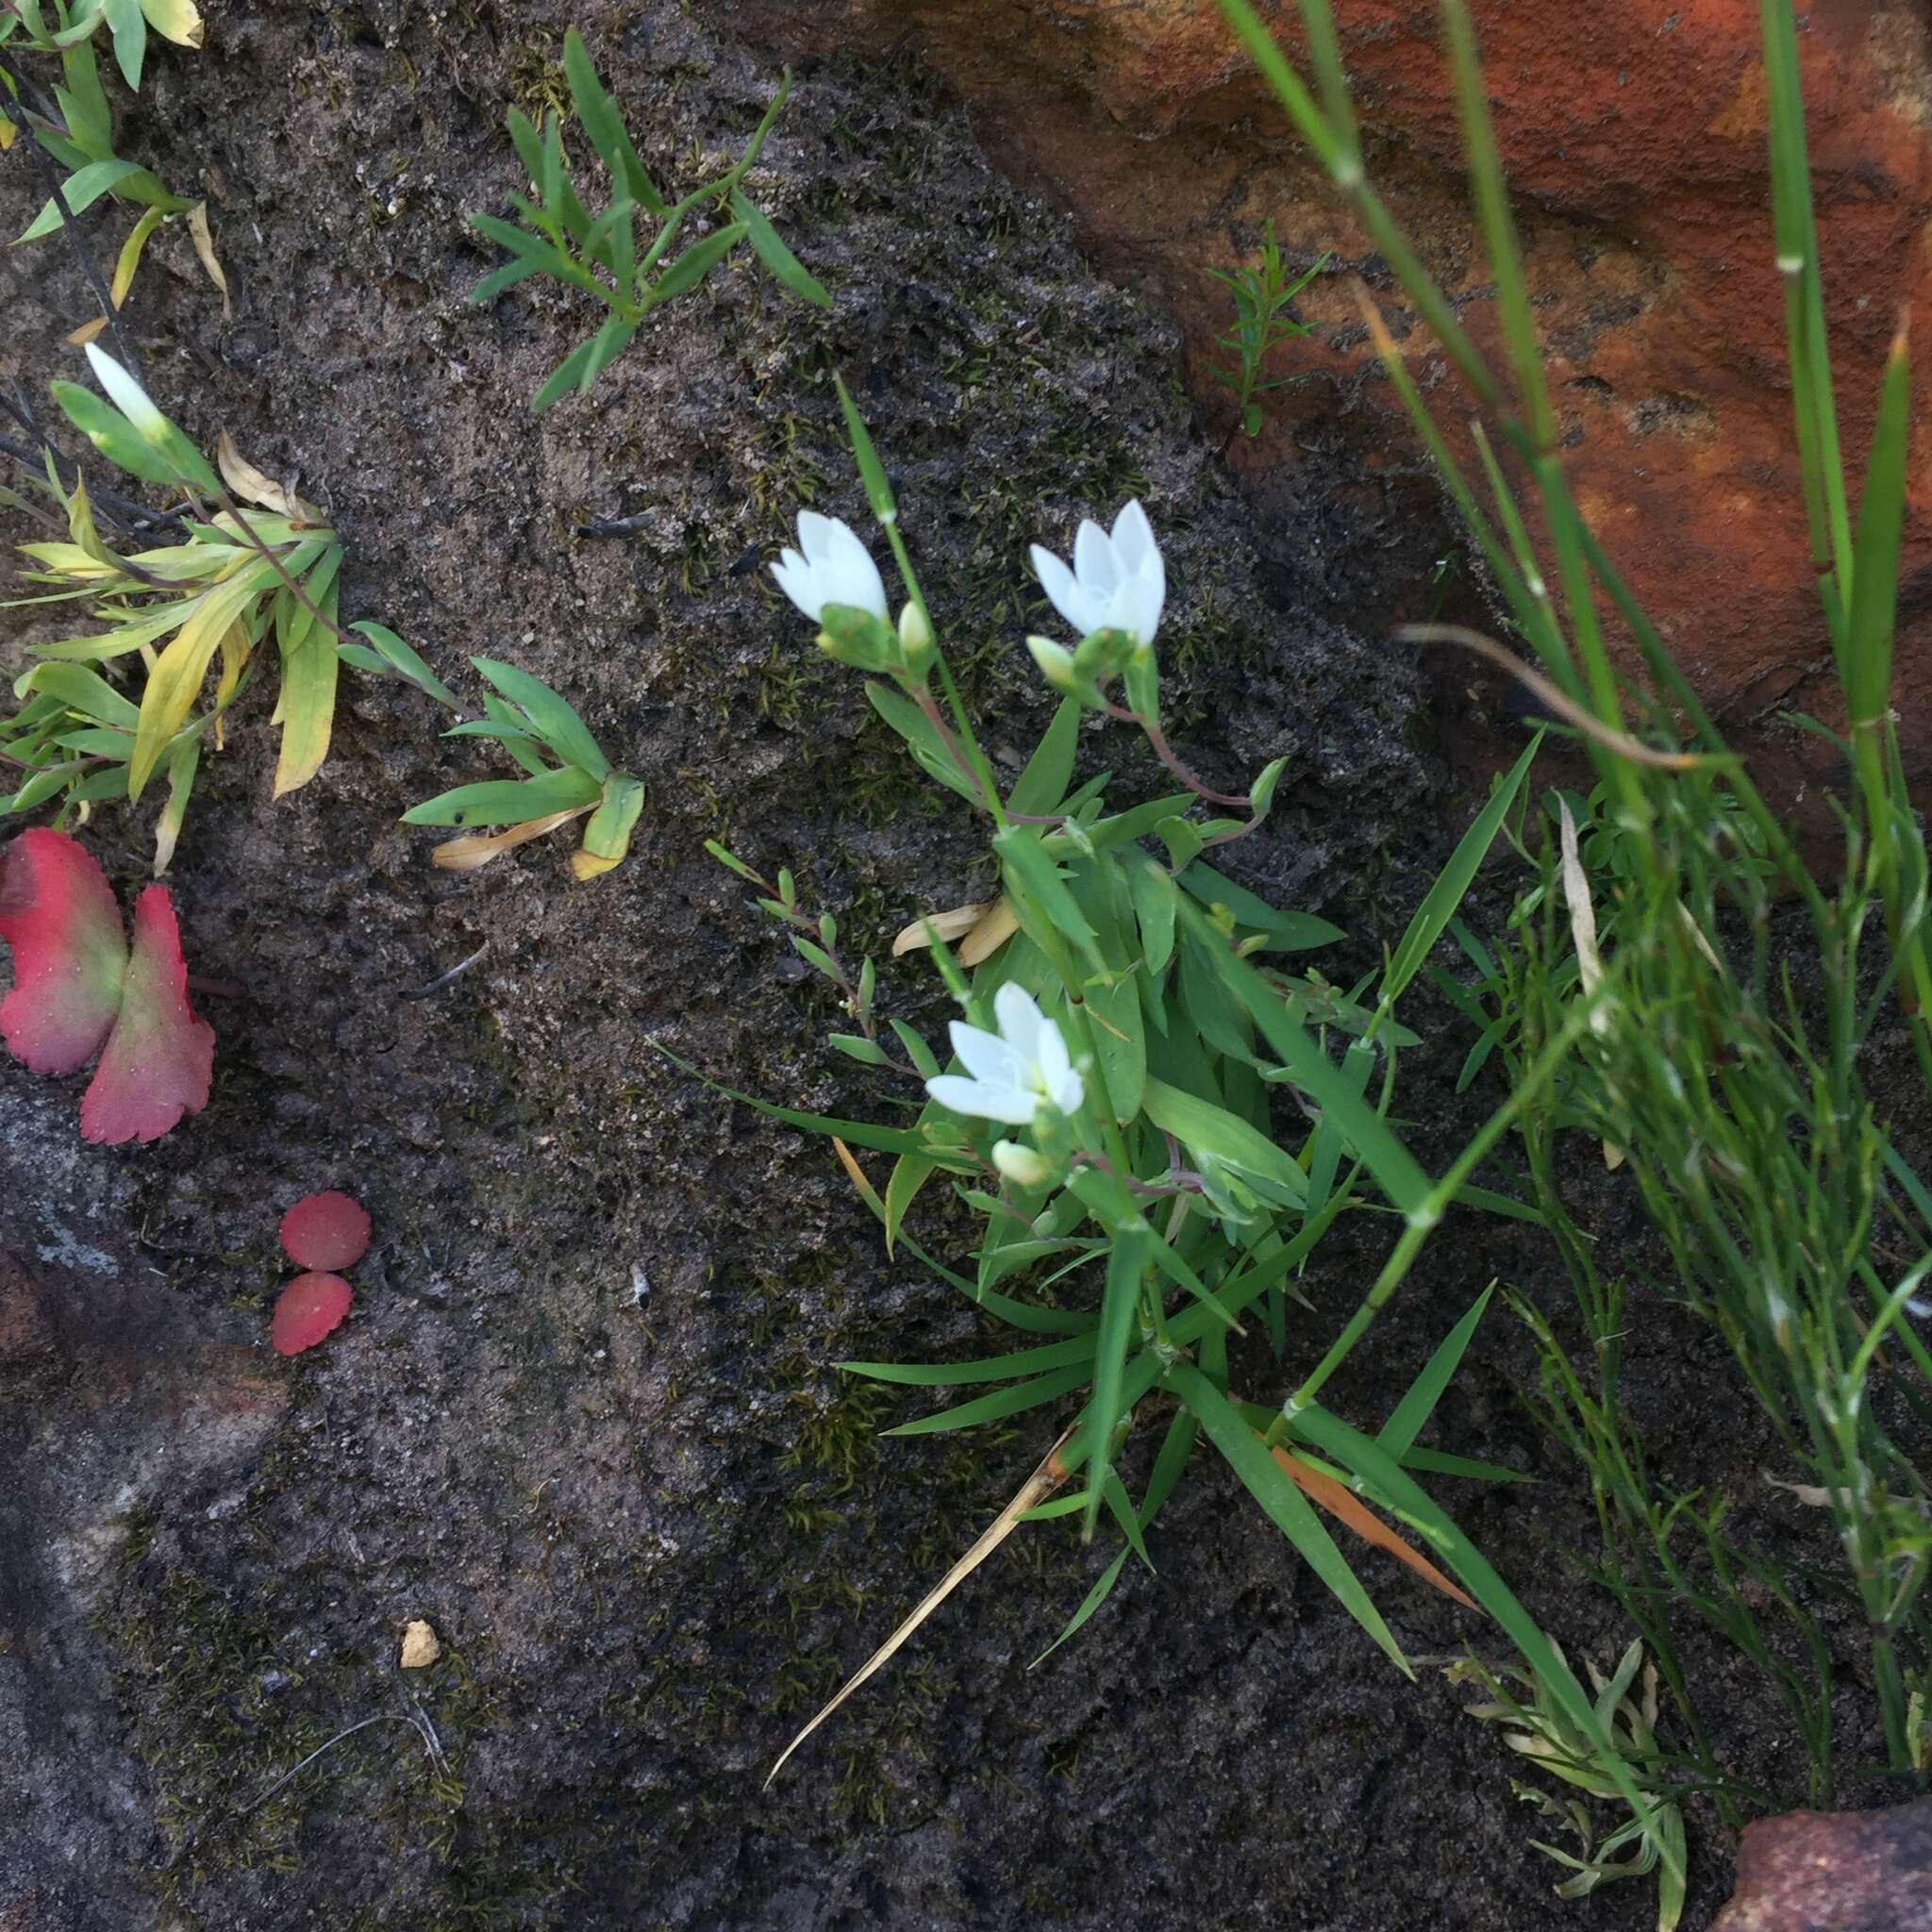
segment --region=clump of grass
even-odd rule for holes
[[[1547,1345],[1549,1408],[1591,1472],[1626,1603],[1651,1596],[1661,1654],[1674,1613],[1697,1608],[1780,1675],[1813,1753],[1814,1790],[1830,1793],[1828,1675],[1812,1684],[1773,1664],[1746,1599],[1759,1583],[1795,1609],[1798,1588],[1740,1559],[1712,1511],[1657,1495],[1621,1398],[1616,1331],[1622,1290],[1600,1279],[1561,1200],[1552,1137],[1579,1127],[1629,1173],[1673,1261],[1672,1291],[1719,1332],[1783,1448],[1799,1495],[1827,1515],[1843,1556],[1842,1584],[1869,1633],[1869,1677],[1893,1773],[1924,1779],[1923,1715],[1932,1660],[1932,1489],[1922,1448],[1932,1411],[1932,1355],[1919,1332],[1932,1264],[1932,1195],[1893,1146],[1865,1078],[1878,1029],[1899,1026],[1932,1090],[1932,958],[1925,843],[1906,789],[1889,700],[1910,392],[1904,328],[1887,362],[1857,504],[1836,425],[1790,0],[1762,0],[1775,254],[1785,279],[1796,425],[1812,550],[1846,718],[1841,862],[1815,878],[1672,659],[1573,498],[1465,4],[1442,4],[1479,227],[1496,291],[1506,364],[1500,372],[1478,351],[1368,179],[1328,0],[1298,0],[1316,81],[1305,83],[1245,0],[1219,3],[1474,399],[1476,476],[1457,462],[1364,291],[1363,308],[1388,373],[1491,570],[1540,699],[1599,767],[1588,856],[1570,802],[1555,800],[1536,835],[1541,876],[1495,942],[1467,941],[1484,989],[1478,1055],[1498,1049],[1524,1104],[1517,1115],[1544,1219],[1559,1236],[1599,1360],[1593,1391]],[[1800,909],[1803,961],[1775,953],[1771,908],[1783,893]],[[1687,1522],[1706,1542],[1703,1579],[1692,1586],[1670,1544]],[[1610,647],[1619,631],[1641,670],[1632,674]]]

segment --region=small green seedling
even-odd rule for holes
[[[508,829],[447,841],[431,854],[436,866],[468,872],[566,824],[588,816],[581,845],[572,856],[572,872],[580,880],[595,877],[622,863],[646,798],[642,782],[613,768],[575,709],[547,684],[513,665],[479,657],[471,661],[496,692],[484,700],[485,717],[458,724],[445,736],[496,739],[528,775],[522,780],[487,781],[459,787],[425,802],[404,814],[404,824],[466,827],[500,826]]]
[[[1608,1676],[1587,1661],[1599,1724],[1626,1773],[1641,1789],[1645,1807],[1600,1839],[1590,1807],[1580,1798],[1560,1800],[1536,1786],[1511,1779],[1516,1794],[1578,1838],[1580,1856],[1539,1840],[1531,1844],[1574,1874],[1554,1889],[1565,1900],[1585,1897],[1606,1882],[1657,1874],[1657,1932],[1674,1932],[1685,1906],[1685,1824],[1679,1805],[1658,1794],[1658,1673],[1634,1640]],[[1539,1674],[1519,1666],[1491,1667],[1468,1657],[1445,1667],[1452,1682],[1479,1684],[1490,1693],[1489,1701],[1466,1707],[1468,1715],[1505,1726],[1507,1744],[1532,1764],[1600,1802],[1627,1805],[1621,1781],[1606,1764],[1602,1743],[1577,1726]]]
[[[1237,369],[1213,369],[1214,378],[1235,391],[1243,429],[1251,439],[1258,436],[1264,421],[1260,395],[1301,379],[1293,375],[1268,376],[1264,373],[1270,353],[1284,342],[1307,337],[1310,327],[1289,313],[1290,305],[1324,267],[1330,257],[1325,253],[1292,279],[1269,222],[1258,268],[1208,271],[1233,291],[1237,317],[1235,327],[1220,340],[1223,346],[1236,351],[1240,361]]]
[[[572,27],[565,37],[565,69],[578,123],[608,173],[613,198],[593,218],[570,169],[557,116],[547,114],[541,135],[522,110],[512,108],[507,125],[537,192],[535,202],[511,195],[522,225],[481,213],[470,217],[476,229],[509,251],[512,258],[478,284],[470,300],[486,302],[532,274],[540,273],[595,296],[609,311],[601,328],[565,359],[540,389],[531,407],[541,413],[573,389],[586,396],[604,369],[625,348],[651,309],[691,290],[745,242],[787,291],[818,307],[829,307],[830,295],[804,267],[741,186],[784,106],[791,88],[790,72],[737,163],[672,205],[666,202],[646,172],[614,102],[596,76],[579,34]],[[690,219],[708,209],[718,225],[673,257],[670,250]],[[640,245],[639,216],[657,223],[656,232]]]
[[[455,709],[455,698],[409,646],[377,623],[338,625],[341,543],[320,511],[244,460],[224,432],[214,467],[118,363],[92,344],[86,351],[110,401],[70,382],[54,384],[55,398],[102,456],[137,478],[175,487],[190,505],[183,541],[123,556],[102,538],[83,482],[64,489],[50,458],[43,491],[65,512],[66,539],[20,546],[36,566],[27,580],[56,588],[25,603],[87,602],[93,625],[78,634],[28,647],[34,661],[12,684],[21,708],[0,724],[0,762],[19,775],[12,792],[0,795],[0,818],[53,804],[58,824],[110,798],[137,801],[157,774],[166,774],[169,794],[157,827],[156,874],[171,861],[204,749],[221,746],[226,713],[252,682],[265,642],[272,641],[281,675],[273,721],[281,731],[275,796],[304,787],[325,763],[330,742],[340,661],[403,678]],[[138,666],[138,694],[111,680]],[[210,669],[217,672],[212,697],[204,696]]]
[[[49,56],[59,60],[61,77],[45,91],[0,57],[0,151],[9,147],[20,126],[27,128],[40,147],[67,172],[18,240],[25,242],[50,235],[106,195],[139,205],[143,211],[119,251],[109,297],[117,309],[124,301],[149,240],[162,225],[185,215],[198,258],[227,306],[227,289],[214,250],[205,205],[175,194],[149,170],[115,153],[112,120],[91,42],[104,19],[109,24],[118,66],[131,90],[139,87],[148,27],[183,46],[200,47],[204,25],[191,0],[96,0],[72,5],[66,0],[20,0],[0,16],[0,50]],[[107,325],[102,316],[69,338],[78,346]]]

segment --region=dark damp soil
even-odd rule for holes
[[[486,310],[463,299],[493,260],[461,221],[521,186],[501,116],[559,97],[562,12],[481,5],[433,17],[385,6],[220,14],[199,58],[158,50],[123,145],[209,192],[236,311],[225,325],[182,238],[158,241],[126,316],[156,397],[206,443],[225,425],[253,461],[328,506],[346,540],[345,614],[386,620],[473,696],[467,652],[508,655],[561,688],[650,798],[627,865],[578,887],[559,837],[466,877],[436,872],[402,808],[495,766],[404,687],[346,677],[332,758],[315,784],[274,806],[265,708],[245,708],[203,778],[171,880],[220,1047],[209,1109],[148,1151],[102,1153],[75,1140],[76,1083],[0,1076],[0,1924],[46,1932],[262,1927],[1011,1927],[1639,1928],[1654,1907],[1635,1885],[1558,1907],[1499,1741],[1434,1670],[1396,1675],[1206,1457],[1100,1618],[1029,1674],[1105,1558],[1059,1523],[1019,1538],[761,1794],[782,1743],[1006,1501],[1051,1429],[1035,1416],[985,1435],[878,1441],[924,1405],[841,1378],[837,1359],[985,1352],[977,1318],[881,1248],[823,1141],[767,1124],[668,1066],[654,1039],[733,1085],[832,1112],[877,1108],[874,1077],[824,1053],[832,1004],[701,847],[714,834],[837,913],[854,952],[986,887],[985,856],[808,639],[763,573],[800,503],[860,518],[828,374],[850,375],[899,486],[908,534],[1002,759],[1022,758],[1045,719],[1024,654],[1024,544],[1140,493],[1168,546],[1176,739],[1211,781],[1291,758],[1275,822],[1241,857],[1252,882],[1351,929],[1337,976],[1393,933],[1467,809],[1440,774],[1412,670],[1370,636],[1419,590],[1407,547],[1369,584],[1317,458],[1296,488],[1294,541],[1257,527],[1191,426],[1162,321],[1088,273],[1047,211],[996,177],[916,70],[829,63],[804,73],[755,186],[837,301],[822,317],[735,269],[648,327],[593,396],[532,422],[524,402],[588,326],[581,305],[528,283]],[[1592,1546],[1586,1493],[1521,1407],[1534,1353],[1498,1312],[1440,1414],[1439,1443],[1537,1475],[1521,1489],[1442,1492],[1572,1657],[1613,1657],[1628,1633],[1560,1553]],[[777,75],[679,6],[646,3],[581,22],[660,179],[690,182],[755,124]],[[1760,1505],[1766,1446],[1713,1341],[1648,1299],[1632,1317],[1632,1391],[1667,1479]],[[1452,1224],[1333,1393],[1342,1412],[1375,1421],[1492,1276],[1561,1309],[1567,1291],[1533,1230],[1470,1218]],[[281,1208],[330,1185],[358,1193],[379,1230],[346,1328],[292,1363],[267,1349]],[[70,255],[45,242],[10,253],[5,374],[39,397],[90,302]],[[1804,1783],[1778,1709],[1724,1653],[1694,1651],[1727,1755],[1786,1798]],[[1402,1101],[1423,1157],[1440,1164],[1493,1094],[1455,1100],[1458,1024],[1419,1003],[1434,1036]],[[1317,1259],[1289,1350],[1305,1366],[1361,1292],[1387,1235],[1365,1224]],[[1487,1641],[1472,1618],[1368,1560],[1397,1638],[1423,1657]],[[144,876],[148,815],[104,808],[86,835],[126,890]],[[1729,1841],[1693,1801],[1693,1911],[1702,1926],[1726,1888]],[[937,1024],[943,1005],[919,965],[881,974],[887,1009]],[[1634,1251],[1630,1201],[1587,1175],[1580,1198],[1599,1234]],[[0,169],[0,214],[18,230],[40,196],[17,151]],[[1347,555],[1357,633],[1303,613],[1337,604],[1323,557]],[[1144,791],[1149,761],[1115,733],[1083,753]],[[399,1674],[397,1637],[418,1616],[435,1625],[441,1660]],[[1752,1527],[1797,1548],[1801,1512],[1757,1507]],[[1867,1757],[1869,1714],[1846,1702],[1844,1757]],[[1257,1395],[1285,1385],[1264,1350],[1239,1366]],[[13,614],[8,661],[48,620]],[[87,222],[110,254],[125,215]]]

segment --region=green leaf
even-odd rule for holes
[[[896,523],[896,505],[886,472],[878,458],[866,426],[841,375],[834,370],[834,383],[841,404],[850,442],[873,512],[883,524]]]
[[[1173,957],[1177,892],[1172,874],[1151,858],[1127,858],[1124,865],[1148,972],[1158,978]]]
[[[601,782],[611,775],[611,766],[575,709],[551,687],[530,674],[502,660],[475,657],[471,661],[478,673],[525,713],[537,736],[565,761]]]
[[[576,387],[595,350],[597,341],[594,337],[581,344],[555,369],[532,399],[532,413],[541,413]]]
[[[349,627],[368,640],[373,648],[373,661],[350,656],[348,647],[339,644],[338,652],[362,670],[400,676],[454,711],[460,711],[461,706],[450,688],[438,677],[414,649],[385,625],[366,619]]]
[[[1406,1675],[1413,1679],[1413,1671],[1381,1617],[1303,1493],[1225,1397],[1192,1365],[1181,1360],[1168,1371],[1167,1383],[1198,1419],[1208,1437],[1257,1503],[1344,1608],[1348,1610]]]
[[[1226,1109],[1151,1076],[1146,1083],[1144,1108],[1149,1119],[1198,1155],[1207,1155],[1255,1181],[1261,1182],[1297,1205],[1306,1199],[1307,1178],[1295,1161],[1251,1124]]]
[[[1620,1794],[1638,1816],[1650,1817],[1651,1808],[1616,1745],[1598,1721],[1592,1703],[1561,1657],[1513,1593],[1455,1524],[1382,1447],[1316,1405],[1307,1405],[1293,1417],[1291,1430],[1363,1479],[1385,1507],[1420,1532],[1502,1628],[1569,1719],[1594,1745],[1601,1764],[1614,1779]]]
[[[851,1144],[889,1153],[924,1155],[947,1172],[967,1174],[978,1172],[977,1163],[962,1158],[948,1159],[920,1134],[787,1108],[709,1079],[658,1041],[650,1041],[672,1063],[717,1093],[749,1107],[766,1118],[826,1136],[836,1136]]]
[[[836,1365],[843,1372],[886,1383],[918,1387],[966,1386],[1012,1380],[1089,1360],[1094,1353],[1095,1340],[1091,1333],[981,1360],[941,1364],[903,1364],[843,1360]]]
[[[1382,983],[1382,999],[1393,1003],[1415,977],[1459,907],[1525,780],[1543,738],[1540,729],[1461,839],[1415,913],[1392,955]]]
[[[1844,660],[1840,668],[1850,724],[1856,739],[1861,725],[1872,731],[1882,722],[1890,700],[1902,529],[1906,508],[1911,380],[1905,331],[1901,327],[1886,364],[1854,539],[1854,573]]]
[[[889,1064],[890,1057],[877,1042],[859,1035],[835,1033],[828,1036],[828,1045],[859,1063],[874,1066]]]
[[[1486,1289],[1436,1351],[1376,1436],[1376,1441],[1385,1452],[1399,1462],[1404,1458],[1453,1378],[1494,1291],[1493,1284]]]
[[[1084,1364],[1001,1389],[946,1410],[935,1412],[881,1432],[883,1436],[897,1437],[939,1433],[977,1426],[1016,1414],[1066,1395],[1089,1381],[1090,1369]]]
[[[17,697],[36,691],[55,697],[71,709],[100,724],[131,731],[139,721],[137,707],[97,674],[76,663],[46,662],[34,666],[15,687]]]
[[[1141,1300],[1141,1287],[1154,1235],[1144,1225],[1115,1230],[1108,1257],[1100,1326],[1091,1367],[1093,1391],[1089,1410],[1093,1421],[1091,1491],[1082,1535],[1090,1541],[1096,1523],[1102,1490],[1108,1474],[1112,1434],[1123,1412],[1122,1389],[1124,1366]]]
[[[1051,954],[1053,934],[1073,941],[1095,974],[1106,977],[1108,969],[1097,947],[1097,938],[1036,832],[1026,826],[1011,825],[996,834],[991,843],[1001,862],[1009,902],[1023,926],[1046,924],[1047,935],[1032,929],[1028,936]]]
[[[897,1159],[890,1175],[884,1197],[884,1226],[887,1253],[891,1255],[906,1214],[921,1191],[936,1169],[932,1160],[918,1155],[906,1155]],[[906,1032],[901,1030],[900,1037],[904,1042]],[[895,1026],[903,1026],[903,1023],[894,1022]]]
[[[103,0],[103,8],[112,38],[116,61],[130,91],[139,92],[147,30],[147,24],[138,0]]]
[[[586,824],[581,842],[583,850],[594,858],[616,863],[624,858],[645,801],[645,788],[641,782],[622,773],[611,773],[604,781],[602,801]]]
[[[142,171],[136,163],[112,158],[92,162],[72,174],[60,188],[70,210],[76,216],[119,184]],[[39,239],[60,228],[63,220],[58,204],[50,196],[40,212],[17,239],[21,242]]]
[[[1326,921],[1305,913],[1278,910],[1198,859],[1178,872],[1177,884],[1206,907],[1219,904],[1231,913],[1239,925],[1265,935],[1269,941],[1263,951],[1302,951],[1327,945],[1345,937],[1341,930]]]
[[[830,308],[832,299],[828,291],[803,266],[762,212],[735,186],[730,194],[731,208],[748,235],[756,254],[786,290],[819,308]]]
[[[1064,796],[1073,773],[1082,708],[1077,700],[1067,698],[1060,703],[1030,758],[1014,784],[1008,801],[1008,809],[1016,816],[1037,816],[1053,812]]]
[[[877,680],[868,680],[864,688],[869,701],[883,719],[908,744],[919,764],[928,774],[960,796],[975,804],[980,802],[977,788],[954,760],[929,720],[913,703]]]
[[[669,300],[694,288],[746,235],[745,224],[739,221],[693,243],[662,271],[649,291],[653,304]]]
[[[1431,1192],[1427,1177],[1393,1132],[1354,1089],[1310,1036],[1291,1019],[1280,998],[1256,970],[1228,948],[1206,918],[1184,901],[1181,907],[1182,921],[1199,941],[1217,973],[1244,1006],[1294,1082],[1326,1112],[1333,1112],[1354,1147],[1393,1205],[1406,1214],[1423,1208]]]
[[[578,394],[588,395],[597,376],[628,344],[635,335],[638,324],[614,313],[605,322],[591,341],[591,351],[578,382]]]
[[[513,824],[598,802],[603,791],[600,781],[579,768],[568,766],[525,781],[506,780],[478,783],[453,789],[411,808],[402,816],[401,824],[465,827]]]
[[[655,216],[663,216],[670,210],[643,168],[613,100],[600,83],[578,31],[574,26],[565,33],[564,66],[576,115],[592,145],[611,175],[632,199]]]

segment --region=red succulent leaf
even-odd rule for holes
[[[344,1192],[333,1191],[310,1194],[290,1208],[280,1224],[280,1240],[291,1259],[307,1270],[337,1271],[350,1267],[362,1257],[370,1243],[372,1225],[370,1217],[358,1202]]]
[[[48,828],[22,832],[0,856],[0,939],[12,950],[14,988],[0,1004],[0,1037],[11,1053],[36,1074],[59,1074],[77,1071],[98,1051],[120,1008],[128,957],[120,912],[101,866],[75,839]]]
[[[169,1131],[186,1112],[198,1111],[206,1105],[210,1089],[214,1038],[212,1028],[193,1015],[187,998],[187,971],[171,898],[166,887],[149,886],[135,905],[132,946],[121,1008],[81,1107],[81,1137],[95,1144],[151,1141]]]
[[[335,1274],[308,1272],[293,1279],[281,1292],[272,1317],[271,1337],[274,1347],[282,1356],[291,1356],[318,1344],[343,1321],[353,1301],[350,1284]]]

